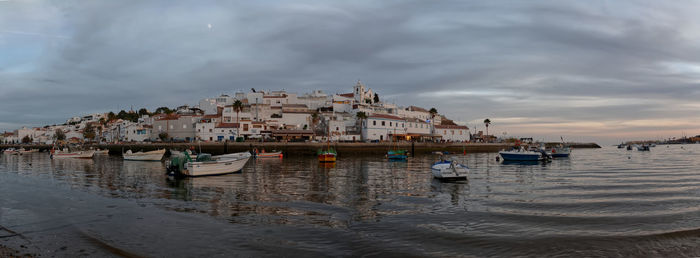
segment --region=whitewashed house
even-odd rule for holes
[[[470,140],[470,135],[469,128],[465,126],[455,125],[434,125],[435,131],[434,133],[441,136],[442,140],[446,141],[457,142],[466,142]]]

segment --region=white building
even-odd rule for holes
[[[230,141],[235,141],[235,139],[238,135],[239,125],[238,123],[225,123],[205,122],[195,124],[196,132],[196,137],[203,141],[217,141],[219,142],[227,140]]]
[[[398,134],[406,134],[407,130],[405,120],[397,116],[382,114],[373,114],[363,121],[361,136],[363,141],[369,141],[376,140],[383,141],[391,139],[391,135]]]
[[[435,125],[435,134],[442,136],[442,140],[446,141],[457,142],[466,142],[470,140],[470,135],[469,128],[465,126],[453,125]]]

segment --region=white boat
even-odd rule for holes
[[[108,149],[102,150],[99,149],[95,151],[95,154],[101,154],[105,155],[103,154],[108,154],[109,152],[109,150]]]
[[[650,146],[648,145],[637,145],[636,147],[638,151],[650,151]]]
[[[54,151],[53,149],[50,157],[53,159],[76,158],[85,159],[91,159],[94,155],[95,151],[93,150],[81,151],[71,151],[73,152],[64,149],[63,151]]]
[[[16,149],[12,148],[8,148],[3,151],[3,154],[11,155],[15,155],[19,153]]]
[[[31,149],[27,150],[23,149],[20,149],[19,152],[21,154],[30,153],[39,152],[39,149]]]
[[[256,158],[282,158],[283,156],[282,152],[281,151],[265,152],[263,149],[263,151],[258,153],[256,149],[255,159]]]
[[[431,166],[431,170],[434,177],[438,179],[445,180],[467,180],[467,174],[469,173],[469,169],[466,165],[460,164],[455,161],[438,161]]]
[[[145,152],[141,152],[141,151],[134,153],[131,152],[131,150],[127,150],[123,155],[123,159],[125,160],[140,161],[160,161],[163,157],[165,153],[166,149],[162,149],[158,150]]]
[[[237,153],[214,156],[207,154],[201,154],[193,161],[187,152],[183,152],[183,154],[170,160],[168,167],[169,172],[180,175],[189,176],[203,176],[225,174],[240,171],[245,165],[252,155],[248,152],[241,152]]]
[[[567,146],[561,145],[550,148],[548,148],[546,152],[547,154],[552,156],[553,157],[569,157],[571,152],[571,148]]]

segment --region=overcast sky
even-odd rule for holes
[[[194,105],[201,98],[257,89],[283,89],[301,94],[318,88],[330,93],[348,93],[359,78],[385,100],[401,105],[433,107],[450,118],[482,131],[485,117],[493,121],[489,133],[557,140],[560,135],[569,140],[611,143],[624,140],[700,134],[700,86],[700,2],[692,1],[424,1],[206,1],[83,0],[79,1],[0,0],[0,131],[63,122],[71,116],[144,107]]]

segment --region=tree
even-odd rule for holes
[[[158,135],[162,142],[163,141],[167,141],[168,137],[169,137],[168,133],[164,132],[163,132]]]
[[[96,136],[94,128],[90,123],[87,123],[87,124],[83,132],[83,137],[88,141],[94,140],[95,136]]]
[[[149,111],[145,108],[142,108],[138,110],[138,112],[139,116],[150,115]]]
[[[430,109],[429,112],[431,116],[431,118],[434,118],[438,112],[436,108],[434,108],[434,107]]]
[[[311,127],[314,135],[315,137],[316,131],[316,125],[319,123],[320,119],[320,114],[318,110],[315,111],[317,112],[312,113],[311,118]]]
[[[377,93],[376,94],[375,92],[374,97],[373,99],[374,103],[379,103],[380,101],[379,97]]]
[[[359,126],[358,124],[357,128],[360,132],[361,130],[363,121],[366,119],[367,119],[367,114],[364,112],[357,112],[356,115],[357,121],[359,122]]]
[[[486,130],[486,136],[490,135],[488,133],[488,128],[491,122],[490,119],[486,118],[483,122],[485,124]]]
[[[112,121],[117,119],[115,113],[110,111],[107,116],[108,120],[107,118],[108,121]]]
[[[32,142],[34,140],[28,135],[24,137],[21,140],[21,142],[27,144]]]
[[[242,110],[243,108],[243,104],[240,100],[236,100],[233,104],[232,106],[237,115],[236,123],[239,123],[239,114]]]
[[[66,135],[65,134],[61,129],[56,129],[54,135],[54,139],[58,141],[64,141],[66,139]]]
[[[173,111],[167,107],[159,107],[153,112],[156,114],[160,114],[164,113],[165,114],[169,114],[173,113]]]

